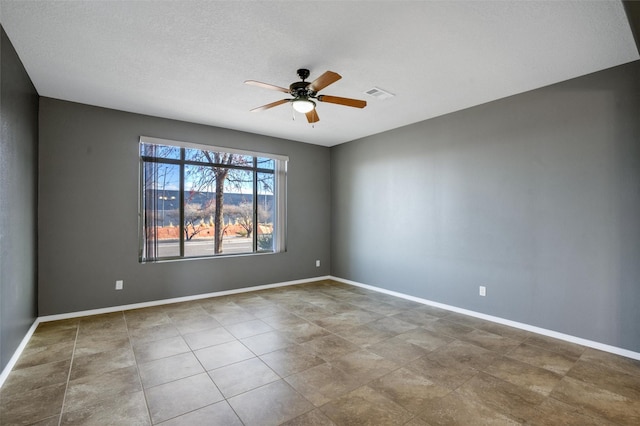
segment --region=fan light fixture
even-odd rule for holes
[[[307,99],[297,99],[293,101],[293,108],[298,112],[305,114],[311,111],[315,108],[315,103]]]

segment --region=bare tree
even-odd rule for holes
[[[246,237],[250,239],[254,228],[253,213],[253,204],[243,200],[240,204],[236,205],[231,205],[227,206],[227,214],[235,220],[246,232]]]
[[[248,181],[246,177],[251,175],[245,171],[228,167],[232,165],[238,166],[249,165],[249,161],[244,156],[231,153],[225,153],[201,150],[195,156],[198,161],[204,161],[213,164],[213,167],[207,166],[203,166],[195,167],[191,173],[193,185],[193,191],[201,191],[207,188],[215,187],[215,199],[213,216],[214,228],[214,254],[222,253],[223,249],[224,225],[224,194],[226,185],[239,188]]]
[[[211,215],[215,207],[211,205],[213,203],[208,203],[203,206],[196,203],[190,203],[184,205],[184,231],[186,240],[189,241],[196,235],[203,231],[207,227],[204,223],[206,217]]]

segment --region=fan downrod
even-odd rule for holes
[[[310,71],[307,69],[298,69],[297,72],[298,75],[301,79],[303,81],[310,76]]]

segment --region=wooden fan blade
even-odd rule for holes
[[[319,77],[310,84],[308,88],[313,91],[317,92],[330,85],[342,78],[339,74],[331,71],[327,71]]]
[[[356,99],[339,97],[333,96],[321,95],[317,97],[318,101],[323,102],[338,104],[346,106],[354,107],[359,108],[363,108],[367,105],[366,101]]]
[[[257,112],[266,110],[282,104],[287,103],[291,101],[290,99],[284,99],[278,101],[261,106],[250,110],[252,112]]]
[[[314,107],[314,109],[310,111],[305,114],[309,123],[314,123],[319,121],[319,118],[316,110]]]
[[[252,80],[248,80],[244,82],[246,84],[255,86],[267,89],[274,90],[286,93],[290,93],[290,90],[285,88],[257,81]]]

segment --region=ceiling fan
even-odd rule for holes
[[[307,69],[298,69],[297,73],[301,80],[290,85],[289,89],[253,80],[244,81],[247,84],[290,94],[293,98],[284,99],[274,102],[252,109],[251,112],[263,111],[282,104],[291,103],[294,109],[299,112],[305,114],[309,123],[314,123],[320,121],[316,109],[316,104],[313,100],[358,108],[364,108],[366,105],[366,101],[355,99],[324,95],[318,95],[319,91],[342,78],[339,74],[331,71],[327,71],[312,82],[305,81],[309,76],[311,72]]]

